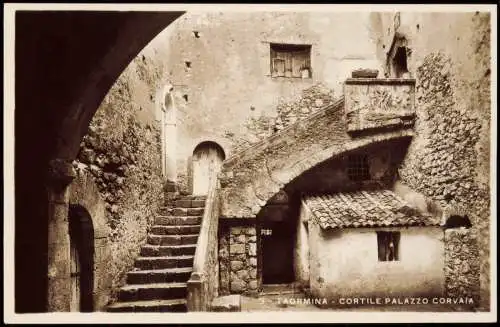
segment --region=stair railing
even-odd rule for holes
[[[220,200],[219,195],[220,185],[216,174],[210,174],[209,179],[209,188],[205,204],[199,237],[198,237],[193,264],[193,271],[187,285],[188,290],[187,303],[188,311],[209,311],[211,302],[218,294],[218,224],[220,212]]]

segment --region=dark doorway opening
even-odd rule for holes
[[[70,205],[69,212],[69,230],[71,247],[71,284],[73,297],[71,303],[71,311],[92,312],[94,308],[93,306],[94,264],[94,232],[92,222],[90,215],[86,209],[78,205]]]
[[[394,71],[395,75],[397,78],[401,78],[406,73],[408,73],[407,58],[407,48],[403,46],[397,48],[393,61],[394,63]]]
[[[292,283],[295,279],[293,266],[294,262],[295,226],[295,220],[288,217],[289,211],[287,205],[269,205],[264,207],[261,213],[261,225],[260,232],[262,255],[262,284],[279,284]]]

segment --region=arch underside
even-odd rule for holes
[[[399,140],[410,139],[413,134],[413,130],[400,130],[354,139],[342,144],[335,143],[320,150],[316,150],[316,146],[307,147],[299,151],[295,151],[290,147],[290,153],[283,154],[282,158],[288,158],[281,161],[279,157],[267,156],[259,157],[258,164],[253,162],[254,169],[243,175],[238,175],[233,171],[233,178],[228,186],[223,188],[221,197],[222,205],[222,211],[221,216],[225,218],[255,218],[263,206],[276,194],[296,178],[313,168],[330,159],[339,158],[347,153],[373,145],[395,142]],[[227,167],[224,173],[228,173]]]
[[[47,233],[39,233],[48,229],[47,172],[50,160],[58,158],[70,162],[76,157],[82,137],[86,134],[90,122],[104,97],[120,74],[138,53],[162,30],[184,13],[182,12],[153,12],[35,11],[23,10],[15,13],[15,102],[14,121],[15,163],[15,302],[16,312],[44,312],[47,306]]]

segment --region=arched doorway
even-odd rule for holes
[[[225,154],[221,146],[214,142],[210,141],[205,141],[196,146],[193,152],[192,168],[193,176],[193,195],[206,195],[208,192],[210,178],[215,177],[220,170],[222,163],[225,159]]]
[[[85,208],[77,205],[71,205],[69,209],[69,214],[70,254],[71,262],[70,266],[71,272],[71,298],[70,311],[75,312],[93,312],[93,294],[94,276],[93,272],[94,266],[94,231],[90,215]]]

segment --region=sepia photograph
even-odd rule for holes
[[[341,322],[491,322],[497,321],[496,274],[496,74],[497,18],[496,5],[463,5],[203,4],[6,4],[4,10],[4,323],[62,322],[66,323]]]

